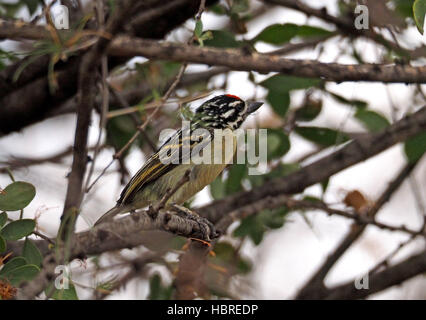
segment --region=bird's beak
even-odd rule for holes
[[[247,111],[249,114],[254,112],[260,108],[263,104],[263,102],[248,102],[248,107]]]

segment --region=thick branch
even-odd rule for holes
[[[311,60],[302,60],[288,59],[256,53],[248,54],[238,50],[230,49],[223,49],[189,46],[172,43],[160,42],[144,39],[139,39],[123,36],[113,41],[109,51],[111,55],[128,57],[141,55],[153,59],[160,59],[229,67],[233,70],[246,71],[257,71],[262,73],[277,72],[289,75],[312,78],[320,78],[325,80],[338,82],[347,81],[378,81],[386,83],[422,83],[426,82],[426,66],[420,67],[412,67],[408,65],[381,65],[377,64],[345,65],[334,63],[323,63]]]
[[[397,285],[411,278],[426,272],[426,251],[424,251],[382,271],[371,275],[369,275],[369,289],[357,289],[352,281],[333,288],[328,289],[325,299],[329,300],[344,299],[362,299],[374,293],[379,292],[392,286]]]
[[[375,64],[353,65],[344,65],[333,63],[321,63],[316,61],[287,59],[261,54],[248,54],[238,50],[192,47],[171,43],[160,43],[156,41],[122,36],[114,40],[109,50],[110,55],[122,57],[131,57],[139,55],[154,59],[161,59],[185,62],[200,63],[211,65],[225,66],[234,70],[266,72],[279,72],[295,76],[320,78],[330,81],[378,81],[387,83],[391,82],[422,83],[426,82],[426,67],[412,67],[408,65],[383,65]],[[41,32],[36,33],[24,26],[18,34],[25,35],[29,37],[42,38],[48,36],[43,27],[39,27]],[[0,24],[11,28],[15,26],[0,20]]]
[[[417,112],[402,119],[381,132],[373,134],[369,134],[355,139],[334,152],[308,165],[293,173],[281,178],[273,179],[266,184],[246,192],[241,192],[217,201],[209,205],[202,207],[197,210],[202,215],[215,223],[228,213],[236,209],[264,198],[268,196],[273,196],[281,194],[289,194],[302,192],[306,188],[314,184],[319,183],[327,178],[340,171],[380,153],[394,145],[420,133],[426,131],[426,107],[424,107]]]
[[[203,240],[208,241],[202,228],[199,223],[193,220],[180,217],[172,210],[164,212],[159,212],[154,218],[145,211],[141,211],[110,222],[101,224],[87,231],[76,234],[70,241],[70,259],[81,258],[106,252],[135,246],[141,243],[135,243],[135,239],[144,239],[143,235],[144,231],[154,231],[158,232],[163,231],[176,235],[180,235],[189,238],[194,237]],[[59,263],[53,252],[46,255],[43,264],[43,269],[36,279],[26,283],[21,288],[20,299],[29,299],[39,294],[54,277],[54,269]],[[145,237],[145,241],[154,235],[148,233]],[[209,237],[214,238],[213,233]]]
[[[298,294],[296,298],[299,299],[323,298],[327,291],[324,285],[324,280],[331,269],[347,250],[363,233],[367,225],[362,225],[354,223],[347,234],[340,242],[335,249],[327,258],[315,273],[303,287]],[[415,167],[416,163],[408,163],[401,171],[385,190],[367,213],[368,218],[374,219],[379,210],[391,197],[398,189]]]
[[[0,116],[0,136],[23,128],[47,117],[64,102],[75,94],[77,89],[78,66],[81,60],[81,55],[71,57],[66,61],[57,63],[55,67],[59,88],[54,93],[50,93],[48,89],[47,71],[50,57],[46,55],[41,57],[35,62],[26,67],[20,75],[18,80],[14,83],[13,78],[17,69],[26,61],[24,60],[9,66],[0,72],[0,105],[2,109]],[[134,15],[154,8],[162,12],[162,16],[148,15],[138,21],[139,25],[134,25],[135,35],[152,39],[161,39],[170,31],[180,25],[195,14],[199,5],[199,1],[187,0],[170,0],[178,5],[163,11],[164,1],[153,0],[140,2],[135,10]],[[7,21],[0,18],[0,38],[17,39],[21,38],[38,40],[51,38],[45,27],[32,25],[21,21]],[[118,57],[109,60],[109,67],[113,68],[127,60]],[[207,0],[207,6],[214,3],[218,0]]]

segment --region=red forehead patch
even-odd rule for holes
[[[236,99],[241,100],[241,98],[237,97],[239,96],[228,94],[225,95],[225,96]]]

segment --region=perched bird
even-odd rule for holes
[[[223,129],[226,133],[224,139],[235,130],[239,128],[249,114],[257,110],[264,103],[258,102],[246,102],[234,95],[226,94],[210,99],[197,108],[192,119],[190,126],[187,130],[181,129],[168,139],[146,162],[142,167],[132,178],[123,190],[117,204],[100,218],[95,224],[101,223],[120,213],[124,213],[145,207],[160,201],[167,192],[175,187],[189,170],[189,181],[177,189],[166,202],[166,207],[171,204],[182,204],[213,181],[226,167],[232,161],[236,148],[235,140],[233,140],[233,148],[231,154],[220,150],[224,155],[220,162],[202,163],[193,160],[191,152],[196,149],[211,148],[211,156],[214,157],[215,148],[224,148],[226,143],[215,143],[214,136],[218,129]],[[205,129],[201,135],[194,138],[194,134],[198,129]],[[189,147],[184,149],[185,143]],[[165,157],[171,161],[164,161]]]

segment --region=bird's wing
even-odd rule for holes
[[[118,204],[125,204],[130,202],[138,192],[144,188],[148,184],[153,182],[171,170],[178,165],[185,162],[190,158],[191,150],[194,146],[200,143],[204,145],[208,145],[208,137],[198,140],[192,140],[189,136],[182,133],[182,129],[180,129],[165,142],[148,160],[143,166],[132,178],[123,190],[118,201]],[[189,139],[188,148],[183,147],[186,139]]]

